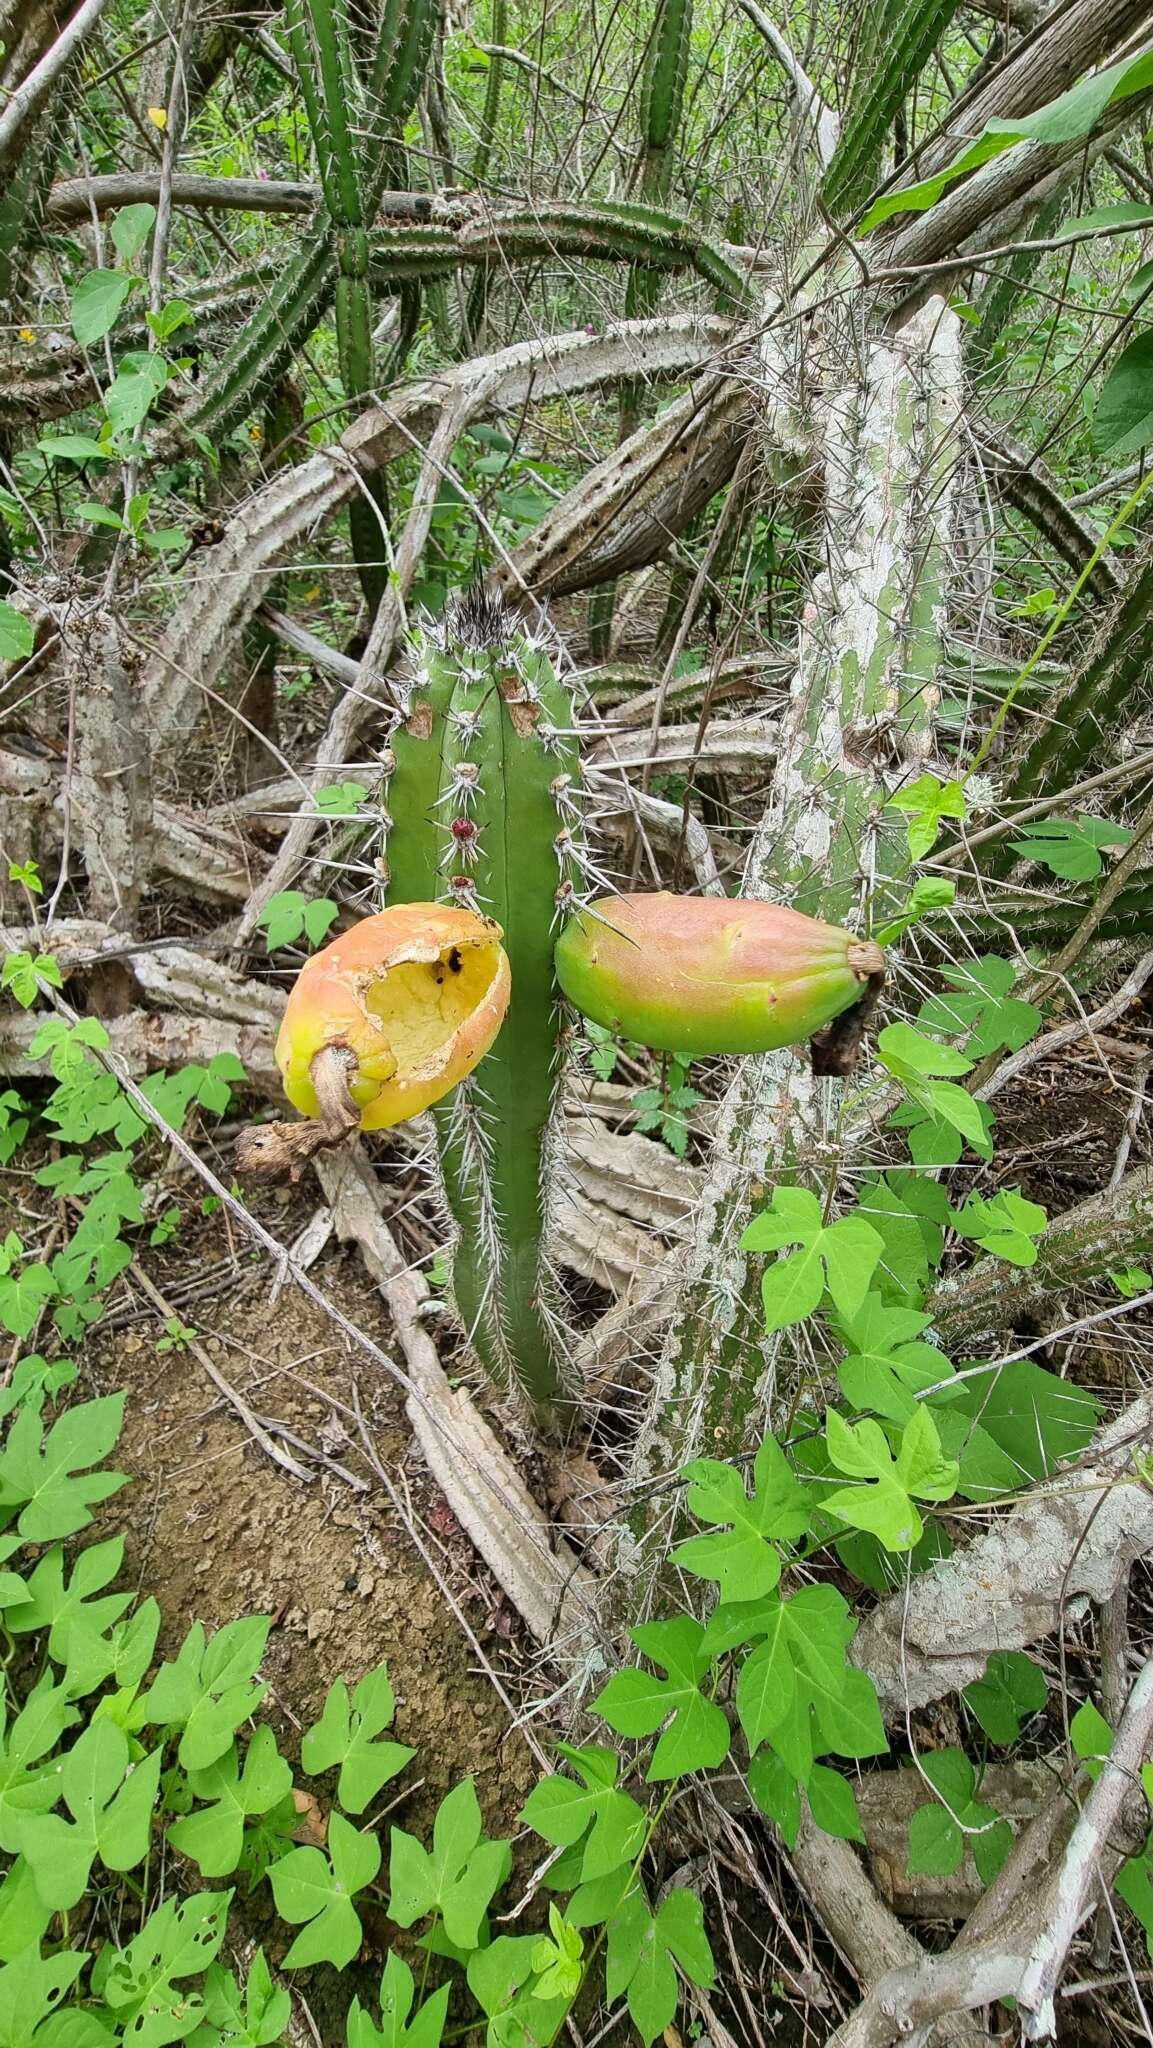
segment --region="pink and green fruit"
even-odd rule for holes
[[[855,1003],[884,971],[884,955],[877,945],[788,908],[750,899],[689,897],[665,892],[601,898],[572,919],[556,944],[556,975],[567,998],[588,1018],[620,1036],[654,1049],[698,1057],[756,1053],[806,1041]]]

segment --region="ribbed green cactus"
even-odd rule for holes
[[[644,63],[641,94],[642,146],[639,169],[639,188],[645,201],[665,200],[671,183],[676,139],[682,114],[693,18],[692,0],[657,0]],[[656,310],[664,278],[664,266],[635,258],[630,267],[625,302],[626,318],[642,318]],[[603,659],[610,649],[617,591],[615,582],[593,593],[589,611],[589,648],[593,659]],[[622,386],[619,399],[619,441],[627,441],[640,423],[643,385],[632,379]]]
[[[854,211],[869,194],[877,178],[885,138],[907,94],[935,48],[939,47],[959,0],[881,0],[879,5],[860,9],[861,33],[851,95],[840,138],[824,176],[821,197],[831,213]]]
[[[471,182],[475,188],[483,188],[488,178],[497,127],[504,74],[504,57],[493,53],[489,58],[484,103],[480,121],[478,141],[471,168]],[[465,309],[462,340],[464,348],[474,350],[481,346],[486,319],[489,283],[488,271],[482,267],[476,274],[470,286]],[[505,45],[507,33],[507,0],[492,0],[490,20],[490,42],[499,48]]]
[[[453,1287],[458,1310],[479,1358],[497,1381],[519,1386],[542,1414],[554,1409],[564,1389],[555,1331],[554,1294],[544,1254],[546,1168],[560,1065],[560,1027],[553,973],[554,938],[569,905],[579,903],[586,863],[578,811],[579,765],[571,692],[560,679],[544,633],[519,623],[500,596],[481,590],[451,602],[442,625],[419,634],[412,648],[405,711],[391,740],[385,791],[388,902],[446,900],[477,910],[499,921],[511,967],[513,994],[506,1025],[474,1077],[434,1112],[441,1179],[454,1228]]]
[[[198,395],[186,423],[201,433],[220,433],[236,423],[280,376],[334,300],[338,359],[345,397],[355,401],[373,388],[374,281],[383,266],[373,255],[369,232],[388,177],[398,175],[394,131],[414,104],[431,48],[440,0],[386,0],[367,78],[359,70],[347,0],[285,0],[285,31],[314,148],[323,205],[293,260]],[[349,505],[350,533],[366,596],[374,608],[385,586],[382,523],[387,516],[384,478],[372,477]],[[419,276],[419,265],[411,265],[401,276]]]

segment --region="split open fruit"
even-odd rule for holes
[[[555,958],[558,980],[568,999],[589,1019],[647,1047],[699,1057],[755,1053],[806,1041],[858,1001],[884,974],[884,955],[877,945],[788,908],[750,899],[690,897],[665,892],[602,898],[573,918],[558,941]]]
[[[348,1054],[346,1086],[364,1130],[385,1128],[412,1117],[440,1099],[475,1068],[500,1031],[510,997],[510,973],[499,924],[462,908],[426,903],[399,904],[362,921],[315,955],[304,967],[290,995],[277,1040],[276,1057],[289,1101],[307,1117],[324,1114],[314,1086],[313,1062],[324,1049],[337,1048]]]

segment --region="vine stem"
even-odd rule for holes
[[[990,752],[1020,691],[1044,656],[1093,572],[1108,550],[1117,534],[1126,524],[1153,484],[1153,470],[1137,486],[1115,516],[1084,565],[1066,597],[1059,606],[1049,625],[1005,696],[963,780],[977,772]]]

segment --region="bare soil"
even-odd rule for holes
[[[93,1393],[127,1389],[125,1425],[115,1461],[134,1481],[100,1514],[102,1536],[119,1526],[126,1536],[125,1573],[160,1601],[165,1618],[158,1653],[172,1655],[193,1620],[211,1629],[244,1614],[268,1614],[273,1624],[262,1668],[271,1688],[264,1709],[290,1759],[338,1675],[352,1684],[383,1661],[398,1697],[394,1736],[418,1750],[406,1773],[381,1795],[391,1820],[426,1839],[441,1796],[464,1776],[473,1775],[489,1834],[513,1836],[520,1807],[538,1772],[528,1743],[511,1723],[441,1588],[392,1506],[360,1438],[358,1411],[380,1463],[414,1510],[437,1569],[516,1698],[521,1650],[516,1623],[411,1446],[400,1388],[352,1350],[322,1313],[289,1285],[273,1300],[269,1269],[238,1250],[236,1285],[182,1313],[221,1372],[261,1417],[276,1419],[366,1484],[362,1493],[293,1446],[293,1455],[317,1474],[308,1484],[281,1470],[256,1443],[188,1349],[158,1351],[162,1319],[141,1299],[131,1322],[93,1333],[83,1362]],[[324,2043],[344,2041],[343,2014],[354,1991],[371,2001],[394,1929],[368,1911],[366,1956],[351,1973],[312,1972],[309,2004]],[[312,1271],[323,1290],[386,1349],[392,1337],[384,1304],[354,1256],[330,1244]],[[160,1289],[200,1258],[206,1267],[228,1248],[218,1217],[148,1257],[149,1274]],[[289,1939],[261,1886],[246,1908],[253,1934],[278,1959]],[[302,1203],[298,1213],[277,1215],[276,1227],[288,1238],[309,1213]]]

